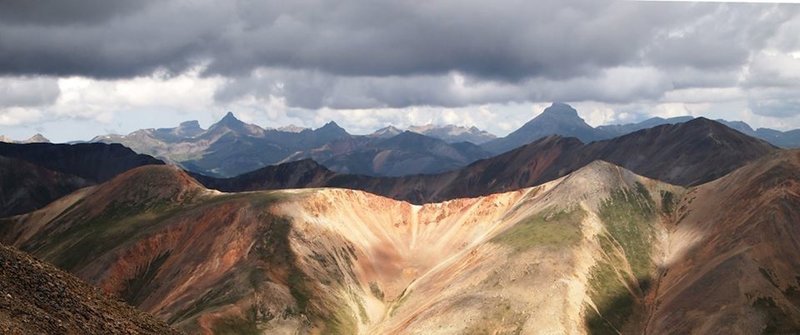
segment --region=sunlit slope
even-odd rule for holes
[[[581,333],[614,330],[637,331],[644,326],[648,309],[645,294],[663,259],[666,224],[674,199],[680,198],[683,189],[644,178],[616,166],[598,161],[554,182],[518,191],[418,206],[358,191],[335,189],[316,189],[226,194],[206,190],[181,171],[163,166],[134,169],[107,183],[74,194],[39,211],[1,222],[1,239],[61,267],[186,331],[212,333],[428,333]]]

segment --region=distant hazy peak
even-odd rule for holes
[[[305,130],[309,130],[306,128],[294,125],[295,124],[290,124],[290,125],[277,128],[276,130],[284,132],[299,133]]]
[[[330,121],[321,127],[315,130],[315,132],[336,133],[344,134],[348,134],[346,130],[338,125],[335,121]]]
[[[554,102],[548,107],[543,111],[542,116],[556,116],[562,118],[573,118],[583,120],[579,115],[576,109],[569,105],[565,103],[558,102]]]
[[[404,131],[400,129],[393,126],[394,125],[390,125],[388,126],[377,130],[371,134],[367,135],[371,137],[382,138],[387,138],[395,136],[403,132]]]
[[[50,143],[50,140],[45,137],[42,134],[38,133],[28,139],[22,142],[27,143]]]
[[[187,129],[191,128],[202,129],[200,126],[199,122],[196,120],[189,120],[191,121],[186,121],[182,122],[179,124],[179,128],[187,128]]]
[[[224,125],[231,125],[242,124],[245,123],[241,121],[235,117],[233,113],[229,111],[217,124]]]

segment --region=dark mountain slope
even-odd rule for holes
[[[641,175],[670,183],[689,186],[701,184],[718,178],[751,161],[779,149],[764,141],[750,137],[714,121],[703,118],[698,118],[688,122],[671,125],[664,125],[639,131],[613,139],[589,144],[582,151],[582,163],[588,163],[597,158],[620,165]]]
[[[75,176],[52,171],[22,160],[0,156],[0,194],[0,218],[29,212],[41,208],[55,200],[75,190],[92,184],[85,179]]]
[[[104,295],[101,291],[58,269],[51,265],[41,262],[22,252],[0,244],[0,321],[0,333],[5,334],[150,334],[158,335],[179,333],[162,322],[125,304]]]
[[[189,172],[191,176],[207,187],[227,192],[298,188],[321,187],[325,186],[332,177],[337,174],[309,159],[305,159],[272,166],[268,166],[233,178],[215,178]]]
[[[330,142],[321,147],[302,152],[298,152],[287,158],[283,162],[304,159],[313,159],[331,170],[341,173],[375,176],[402,176],[406,175],[439,173],[460,168],[479,159],[490,157],[489,153],[476,145],[465,142],[451,144],[439,139],[408,131],[386,138],[378,136],[356,136]]]
[[[160,165],[165,163],[150,156],[136,153],[130,149],[118,144],[92,143],[68,144],[35,143],[27,144],[0,143],[0,156],[21,159],[50,170],[80,177],[89,181],[98,183],[106,181],[123,172],[135,167],[146,165]]]
[[[131,150],[118,144],[91,143],[87,144],[52,144],[46,143],[22,144],[0,143],[0,217],[25,213],[42,207],[59,198],[80,188],[105,181],[127,170],[144,165],[161,165],[165,163],[149,156],[137,154]]]

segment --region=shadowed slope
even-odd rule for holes
[[[22,160],[0,156],[0,218],[29,212],[41,208],[55,200],[77,189],[91,185],[91,183],[82,178],[53,171],[40,167]]]
[[[40,143],[22,144],[0,143],[0,206],[0,217],[25,213],[42,207],[57,199],[83,187],[105,181],[125,171],[139,166],[164,163],[149,156],[136,154],[129,149],[117,144],[110,145],[98,143],[88,144],[60,144]]]
[[[685,333],[689,331],[737,334],[768,333],[797,333],[800,329],[800,232],[800,151],[785,151],[771,155],[744,167],[720,179],[693,189],[679,205],[670,239],[670,248],[667,260],[669,268],[655,297],[656,305],[648,330],[655,334],[667,332]]]

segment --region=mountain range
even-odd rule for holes
[[[534,118],[506,136],[500,138],[478,129],[450,125],[440,126],[411,126],[406,131],[390,125],[367,135],[352,135],[332,121],[317,130],[292,126],[267,129],[240,121],[231,112],[207,129],[202,129],[197,121],[187,121],[174,128],[148,129],[139,130],[127,135],[107,135],[95,137],[92,142],[120,143],[134,150],[180,166],[195,173],[221,178],[229,178],[267,166],[311,158],[334,172],[372,176],[403,176],[421,174],[433,174],[456,170],[481,159],[506,152],[551,135],[576,138],[585,143],[610,139],[637,131],[662,125],[684,123],[695,118],[687,116],[664,119],[656,117],[638,123],[592,127],[583,120],[575,109],[566,104],[556,102]],[[752,137],[760,138],[780,147],[800,147],[800,133],[795,131],[783,132],[762,128],[754,130],[742,121],[717,121]]]
[[[357,173],[369,175],[389,175],[433,173],[461,167],[478,159],[489,157],[489,153],[472,144],[464,142],[449,143],[444,140],[415,133],[401,132],[390,137],[378,136],[353,136],[333,122],[315,130],[294,128],[266,129],[237,120],[232,113],[228,113],[225,117],[205,130],[195,121],[185,122],[175,128],[140,130],[125,136],[111,135],[95,137],[92,142],[120,143],[138,152],[147,154],[181,166],[191,171],[213,176],[228,177],[251,171],[269,165],[298,159],[313,158],[332,169],[344,173]],[[440,132],[442,128],[431,128],[426,131]],[[464,132],[452,136],[467,136]]]
[[[220,179],[193,174],[206,187],[228,192],[250,191],[279,188],[338,187],[361,190],[418,204],[484,195],[538,185],[564,176],[595,160],[603,160],[619,165],[644,176],[683,186],[698,185],[718,178],[749,162],[780,149],[764,141],[750,137],[712,120],[699,118],[685,123],[664,125],[631,133],[617,138],[584,144],[579,139],[550,136],[494,157],[478,161],[460,169],[437,174],[396,177],[375,177],[336,173],[311,161],[301,161],[268,167],[235,177]]]
[[[48,143],[52,142],[41,134],[38,133],[25,140],[19,141],[12,140],[12,139],[3,135],[0,135],[0,142],[11,143]]]

